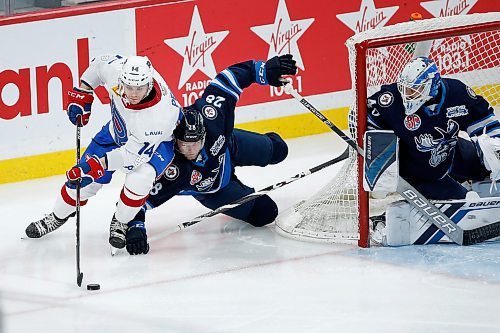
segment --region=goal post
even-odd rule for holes
[[[396,82],[397,77],[403,68],[414,56],[415,47],[421,43],[431,43],[428,56],[435,61],[443,77],[458,78],[473,88],[476,93],[482,95],[497,111],[500,107],[500,12],[490,13],[462,15],[407,22],[370,30],[355,35],[346,41],[349,54],[349,60],[352,84],[352,101],[348,117],[349,133],[359,146],[363,146],[362,138],[367,126],[367,98],[379,89],[381,85]],[[276,221],[276,230],[283,235],[304,240],[349,243],[354,243],[361,247],[369,247],[369,215],[375,209],[384,209],[389,200],[370,199],[362,185],[362,158],[352,151],[349,159],[328,184],[311,198],[296,205],[279,215]]]

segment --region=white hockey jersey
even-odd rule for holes
[[[111,120],[109,124],[109,129],[114,141],[120,147],[107,153],[107,170],[121,170],[126,173],[149,161],[160,143],[173,140],[173,132],[179,119],[182,109],[163,78],[155,71],[153,76],[156,95],[154,99],[148,102],[132,105],[123,98],[118,88],[118,80],[122,66],[127,58],[119,55],[103,55],[92,60],[91,64],[81,77],[81,81],[94,89],[100,85],[104,86],[108,92],[111,100]]]

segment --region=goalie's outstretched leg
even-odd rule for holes
[[[376,226],[381,225],[376,222],[378,217],[372,217],[374,220],[372,227],[372,240],[381,245],[388,246],[422,245],[452,242],[439,228],[423,217],[421,213],[405,201],[398,201],[392,203],[387,206],[385,223],[385,228],[376,231]],[[457,222],[466,231],[477,229],[487,226],[492,226],[498,222],[500,214],[500,197],[488,198],[483,198],[468,196],[468,199],[434,201],[433,203],[450,218]]]

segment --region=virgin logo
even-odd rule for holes
[[[195,45],[195,39],[197,32],[195,31],[192,38],[190,44],[186,46],[184,53],[188,60],[189,66],[195,67],[199,60],[203,60],[203,66],[205,66],[205,55],[216,43],[213,37],[209,37],[202,43],[198,45]]]
[[[443,17],[447,16],[458,15],[462,13],[468,9],[470,7],[468,3],[468,0],[463,0],[459,1],[457,5],[454,7],[450,8],[449,4],[450,0],[447,0],[446,3],[445,7],[441,9],[439,13],[439,17]]]
[[[383,13],[385,12],[381,11],[375,12],[374,16],[370,18],[367,17],[367,13],[368,7],[365,7],[362,11],[362,16],[360,20],[356,22],[356,31],[361,32],[378,27],[383,21],[387,19],[387,16]]]
[[[61,92],[59,96],[63,101],[62,106],[66,105],[67,101],[67,93],[79,79],[74,80],[70,67],[66,64],[61,62],[56,62],[50,66],[38,66],[34,68],[19,68],[18,70],[8,69],[0,72],[0,119],[9,120],[13,119],[19,116],[23,117],[35,114],[43,114],[48,113],[50,109],[49,104],[49,93],[48,89],[49,83],[52,79],[58,79],[61,83]],[[78,73],[79,78],[89,65],[89,51],[88,38],[77,40]],[[18,93],[15,102],[7,101],[4,100],[6,92],[4,90],[6,86],[14,85]],[[104,104],[109,103],[109,98],[104,88],[100,86],[95,92],[99,99]],[[31,87],[31,82],[33,76],[36,83],[36,92],[32,92]],[[36,105],[37,108],[34,114],[32,109],[32,105]],[[36,103],[31,102],[36,98]]]
[[[277,54],[281,54],[283,49],[288,48],[287,52],[290,53],[290,43],[292,39],[296,36],[302,31],[299,26],[300,25],[295,24],[291,24],[291,28],[283,32],[281,30],[282,24],[282,19],[280,19],[277,28],[276,32],[271,34],[271,43],[274,49]]]

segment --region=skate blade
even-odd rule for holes
[[[111,256],[115,256],[117,252],[118,249],[110,245],[110,250]]]

